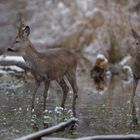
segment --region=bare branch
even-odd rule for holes
[[[41,137],[49,135],[55,132],[61,131],[65,128],[70,126],[74,124],[78,121],[76,118],[70,118],[72,119],[67,120],[69,121],[63,122],[55,126],[51,127],[47,129],[42,130],[38,132],[25,136],[22,137],[15,140],[39,140]]]

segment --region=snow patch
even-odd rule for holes
[[[0,58],[0,60],[5,61],[12,61],[25,62],[22,56],[9,56],[1,55]]]
[[[65,8],[65,6],[63,2],[59,2],[58,4],[58,8],[63,9]]]
[[[125,65],[130,61],[131,57],[132,56],[127,56],[125,57],[124,57],[122,61],[120,63],[121,66]]]
[[[106,62],[108,62],[108,59],[102,54],[98,54],[96,58],[99,59],[101,59],[105,61]]]
[[[95,13],[102,11],[98,8],[95,8],[91,11],[87,11],[85,15],[85,16],[89,18],[93,18]]]

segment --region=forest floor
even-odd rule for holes
[[[137,89],[137,93],[133,104],[135,104],[134,112],[137,112],[132,114],[130,99],[132,91],[132,83],[125,83],[121,80],[119,76],[114,77],[113,81],[107,82],[107,86],[104,92],[100,92],[95,89],[95,86],[88,72],[78,72],[77,77],[77,81],[79,89],[76,110],[77,108],[77,116],[79,121],[74,132],[70,133],[67,131],[59,133],[54,134],[54,136],[72,138],[86,136],[106,134],[136,134],[140,132],[140,128],[139,125],[135,126],[134,123],[134,118],[138,118],[138,125],[140,122],[140,103],[139,105],[140,97],[140,85]],[[40,130],[44,128],[44,119],[48,124],[50,126],[54,125],[71,117],[70,111],[72,102],[72,92],[70,89],[66,103],[65,113],[61,113],[61,108],[59,108],[61,101],[62,96],[62,92],[58,85],[54,82],[51,83],[47,100],[47,105],[48,111],[46,115],[47,116],[43,116],[43,85],[40,87],[36,96],[35,111],[33,119],[31,116],[30,109],[32,93],[34,85],[34,81],[32,78],[28,78],[22,73],[17,73],[11,72],[9,73],[1,74],[0,91],[0,138],[4,140],[9,140],[23,136],[36,131]]]

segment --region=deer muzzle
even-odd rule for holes
[[[8,48],[7,51],[14,52],[14,49],[10,48]]]

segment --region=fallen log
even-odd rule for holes
[[[102,135],[100,136],[95,136],[91,137],[79,138],[75,140],[139,140],[140,139],[140,135]]]
[[[26,71],[30,69],[29,68],[26,64],[27,63],[16,61],[12,60],[14,61],[6,60],[1,60],[0,62],[0,66],[12,66],[13,65],[21,68]]]
[[[140,140],[140,135],[130,134],[132,135],[106,135],[94,136],[79,138],[75,139],[71,139],[59,138],[45,137],[41,138],[41,140]]]
[[[26,71],[30,69],[29,68],[22,57],[20,56],[11,56],[1,55],[0,58],[0,66],[9,66],[8,69],[9,67],[12,71],[13,69],[14,68],[10,66],[16,66],[21,68],[22,69]],[[15,71],[15,68],[14,69]]]
[[[75,118],[70,118],[72,119],[67,120],[69,121],[63,122],[55,126],[53,126],[49,128],[45,129],[35,133],[30,134],[26,136],[24,136],[20,138],[16,139],[17,140],[40,140],[41,138],[41,137],[50,135],[51,134],[56,132],[61,131],[70,126],[74,125],[78,120]]]

